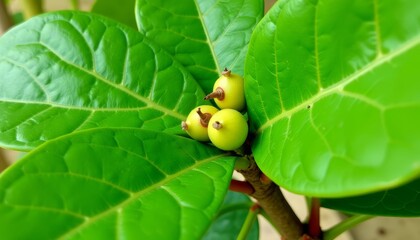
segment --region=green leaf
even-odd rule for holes
[[[334,1],[290,0],[277,3],[255,30],[251,42],[246,64],[245,87],[250,119],[255,136],[253,146],[256,162],[263,172],[277,183],[292,192],[321,197],[343,197],[383,190],[403,184],[420,176],[420,95],[418,91],[420,87],[418,60],[420,47],[420,1],[413,0],[398,4],[384,0],[370,1],[358,0]]]
[[[117,1],[101,0],[96,0],[92,7],[91,12],[97,13],[108,17],[118,21],[127,25],[135,29],[137,29],[134,10],[135,4],[135,0],[121,0]]]
[[[399,217],[416,217],[420,216],[420,178],[414,181],[397,188],[361,196],[335,199],[322,199],[322,206],[354,214],[362,214]]]
[[[48,142],[30,153],[0,175],[0,226],[2,226],[2,239],[107,239],[111,237],[133,239],[199,239],[210,224],[224,198],[233,169],[234,158],[212,147],[187,138],[152,131],[137,129],[117,129],[103,128],[74,133]]]
[[[237,73],[242,75],[247,48],[253,29],[263,15],[263,0],[234,0],[228,1],[210,0],[171,0],[158,0],[154,1],[138,0],[136,6],[136,17],[139,30],[162,46],[186,67],[207,93],[212,91],[215,80],[220,76],[220,72],[226,67]]]
[[[227,240],[232,239],[232,240],[236,239],[239,233],[247,215],[249,210],[253,203],[249,198],[243,194],[229,191],[225,198],[225,199],[216,219],[215,219],[207,233],[204,235],[203,239],[207,240],[220,239]],[[249,240],[253,239],[258,240],[259,238],[259,225],[257,220],[253,225],[248,235],[247,239]]]
[[[78,12],[61,12],[46,14],[32,19],[15,28],[0,38],[0,145],[4,147],[26,150],[30,149],[48,140],[79,130],[101,127],[133,127],[182,134],[180,123],[194,107],[204,103],[204,93],[188,72],[168,54],[141,34],[129,28],[99,16]]]

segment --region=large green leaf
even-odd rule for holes
[[[100,127],[133,127],[177,133],[181,132],[180,123],[193,108],[204,102],[204,93],[190,74],[167,53],[137,32],[115,22],[96,15],[78,12],[63,12],[46,14],[32,19],[15,28],[0,38],[0,145],[11,148],[22,149],[30,149],[47,140],[79,130]]]
[[[225,198],[222,206],[216,218],[207,232],[202,239],[205,240],[212,240],[216,239],[231,240],[237,239],[238,236],[250,209],[253,204],[249,197],[243,194],[229,191]],[[250,230],[246,239],[251,240],[253,239],[258,240],[259,238],[259,225],[258,221],[259,220],[255,221]]]
[[[104,128],[83,131],[52,140],[33,151],[0,175],[0,222],[2,239],[103,239],[116,238],[139,239],[198,239],[204,233],[211,222],[224,198],[233,169],[233,158],[215,148],[187,138],[140,129],[112,129]]]
[[[247,48],[253,29],[263,15],[263,0],[233,0],[229,1],[213,0],[157,0],[153,1],[137,0],[136,7],[136,17],[139,30],[162,46],[186,67],[200,83],[206,92],[211,92],[215,81],[219,76],[221,71],[226,67],[237,73],[242,75]]]
[[[370,194],[354,197],[334,199],[322,199],[322,206],[350,213],[387,216],[411,217],[416,216],[420,216],[420,178],[414,181],[397,188]]]
[[[400,185],[420,176],[420,93],[420,82],[416,76],[420,76],[418,64],[420,53],[420,2],[416,0],[398,2],[387,0],[366,1],[362,0],[335,1],[331,0],[291,0],[278,2],[254,31],[245,68],[246,94],[250,118],[255,137],[253,148],[257,165],[275,182],[291,191],[314,196],[331,197],[348,196],[382,190]]]
[[[121,0],[117,1],[101,0],[96,0],[92,7],[91,11],[114,19],[131,27],[137,29],[134,10],[135,4],[135,0]]]

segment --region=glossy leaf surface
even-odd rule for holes
[[[0,176],[0,226],[2,226],[2,239],[55,239],[59,238],[74,239],[107,239],[111,237],[132,239],[199,239],[211,222],[224,198],[233,169],[234,159],[214,148],[190,139],[146,130],[132,129],[95,129],[72,134],[48,142],[27,155]]]
[[[117,1],[101,0],[96,0],[91,10],[92,12],[100,14],[109,17],[135,29],[137,29],[134,10],[135,0],[121,0]]]
[[[5,147],[28,150],[48,140],[79,130],[100,127],[132,127],[177,133],[181,132],[180,123],[195,106],[205,103],[203,99],[204,94],[199,86],[189,73],[169,55],[136,31],[110,20],[94,15],[78,12],[60,12],[47,14],[34,18],[15,28],[0,38],[0,145]]]
[[[350,213],[373,215],[407,217],[416,217],[420,216],[420,178],[414,181],[397,188],[361,196],[335,199],[322,199],[322,206]]]
[[[239,74],[243,74],[244,61],[250,37],[254,27],[262,17],[263,11],[263,0],[233,0],[229,1],[211,0],[158,0],[152,1],[138,0],[136,6],[136,16],[139,30],[162,46],[184,65],[190,71],[206,92],[211,92],[215,80],[219,77],[222,70],[226,67]]]
[[[399,2],[384,0],[371,1],[357,0],[338,1],[328,0],[313,1],[307,0],[290,0],[278,2],[255,30],[251,42],[246,64],[245,87],[249,113],[253,131],[257,134],[253,147],[257,164],[275,182],[293,192],[316,196],[331,197],[348,196],[382,190],[397,186],[412,180],[420,175],[420,94],[420,82],[416,76],[420,76],[418,61],[420,54],[420,2],[415,0]]]
[[[233,240],[237,239],[239,233],[243,225],[248,213],[250,208],[253,204],[250,198],[240,193],[228,191],[222,206],[216,218],[207,232],[202,239],[209,240],[218,239],[229,240]],[[259,225],[257,220],[253,225],[248,234],[247,240],[259,240]]]

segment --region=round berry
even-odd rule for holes
[[[186,120],[181,123],[182,129],[186,131],[190,137],[199,141],[209,141],[208,132],[207,128],[211,117],[219,110],[213,106],[209,105],[203,105],[193,109],[189,114]]]
[[[228,108],[237,110],[241,111],[245,108],[246,102],[245,104],[244,83],[244,79],[240,76],[231,72],[230,70],[226,69],[222,72],[222,76],[218,79],[216,81],[213,88],[213,92],[209,94],[205,97],[206,100],[210,99],[214,99],[215,102],[219,108],[224,109],[228,109]]]
[[[233,109],[222,109],[213,115],[209,122],[208,130],[208,134],[211,141],[214,145],[220,149],[228,151],[237,149],[241,147],[245,141],[247,137],[248,133],[248,125],[243,115],[239,112]]]

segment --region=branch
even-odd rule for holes
[[[302,237],[304,231],[303,225],[290,206],[284,197],[278,185],[270,181],[261,181],[262,172],[261,171],[256,164],[253,158],[251,158],[249,168],[245,170],[238,170],[252,186],[254,188],[255,192],[249,195],[255,198],[270,218],[275,227],[285,239],[292,240],[298,239]]]
[[[10,28],[13,26],[13,21],[11,16],[5,3],[5,0],[0,0],[0,33],[5,32]]]

